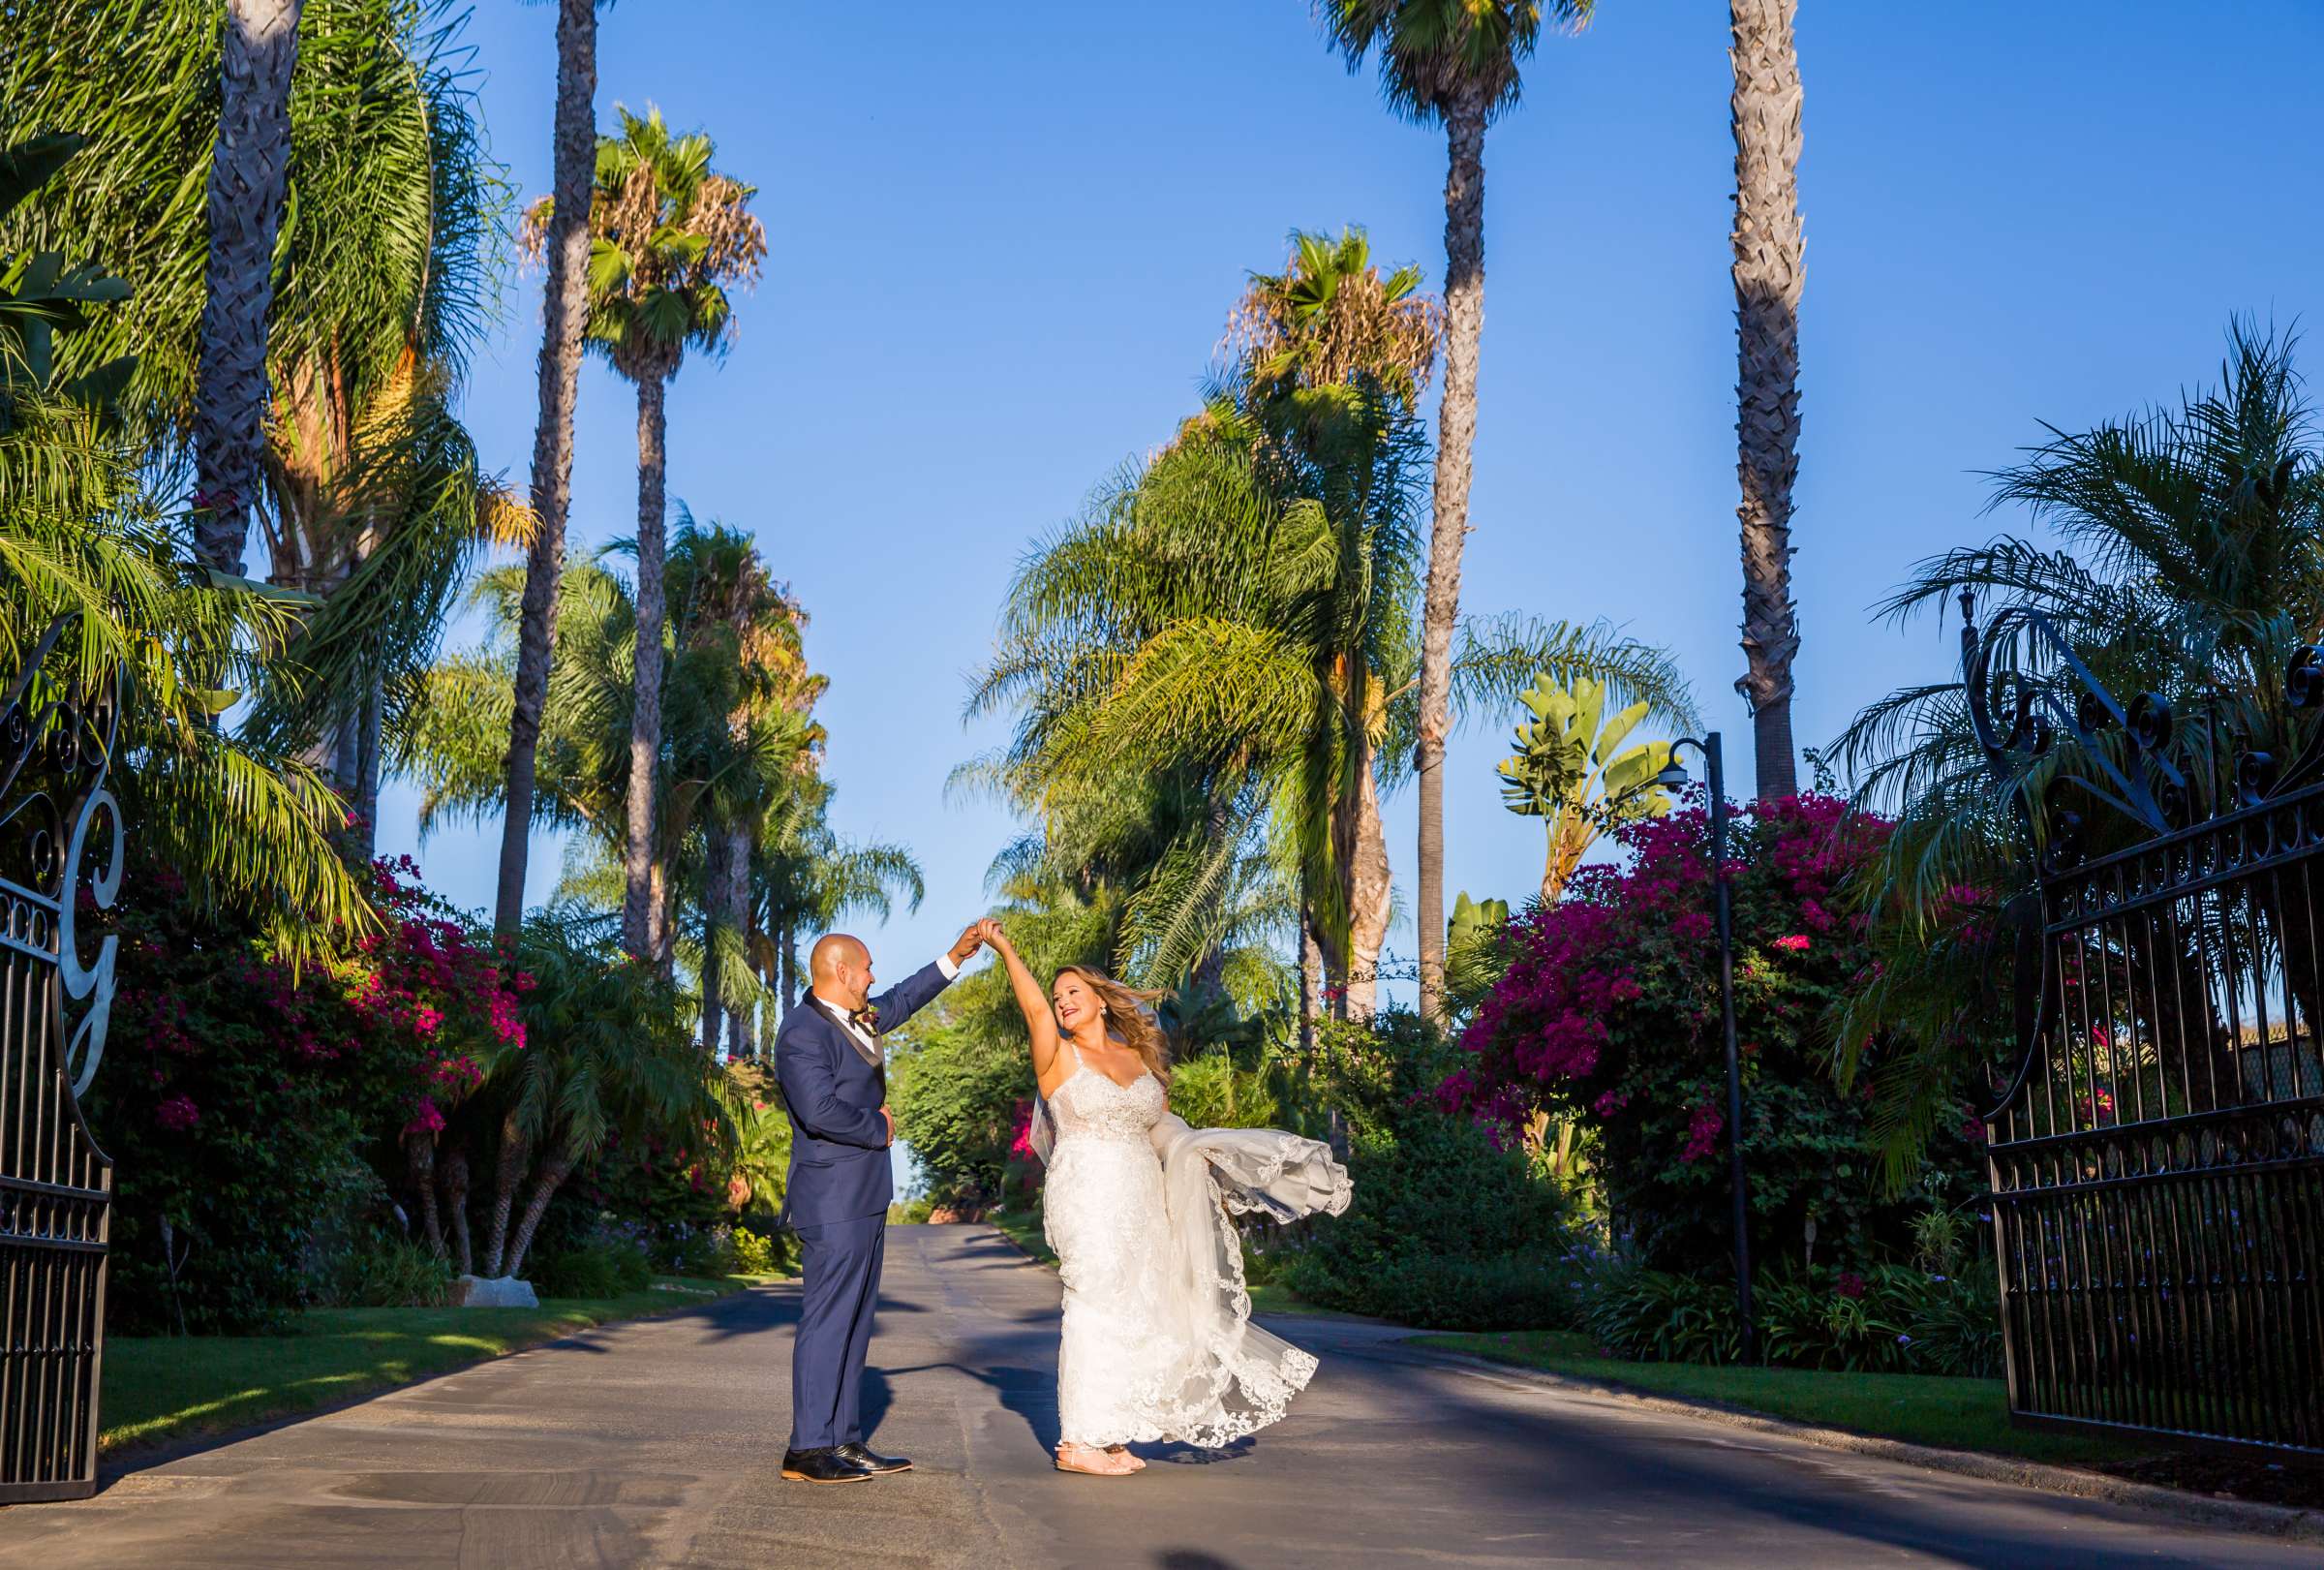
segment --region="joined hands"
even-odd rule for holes
[[[983,947],[992,946],[997,953],[1008,949],[1008,940],[999,921],[987,917],[975,921],[964,929],[950,950],[948,956],[956,966],[963,965]]]

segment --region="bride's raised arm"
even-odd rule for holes
[[[1048,995],[1020,957],[997,921],[989,918],[979,924],[979,932],[1002,961],[1028,1031],[1032,1062],[1038,1082],[1045,1086],[1057,1060],[1059,1042],[1055,1013]]]

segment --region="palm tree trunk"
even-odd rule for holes
[[[1754,719],[1757,797],[1765,800],[1796,793],[1797,774],[1791,723],[1792,667],[1800,640],[1789,584],[1790,522],[1799,433],[1797,310],[1801,293],[1803,238],[1797,204],[1796,167],[1801,145],[1801,85],[1791,27],[1797,0],[1730,0],[1733,131],[1736,181],[1732,276],[1737,307],[1740,527],[1744,585],[1741,645],[1748,664],[1743,686]]]
[[[713,826],[706,835],[707,848],[704,898],[704,947],[701,973],[701,1044],[705,1057],[716,1057],[723,1024],[719,995],[722,968],[718,930],[721,918],[729,846],[726,836]]]
[[[1351,891],[1351,945],[1346,1015],[1351,1020],[1369,1021],[1377,1011],[1380,960],[1390,920],[1391,877],[1384,829],[1369,768],[1365,769],[1362,793],[1357,805],[1358,832]]]
[[[1443,758],[1450,726],[1452,639],[1457,617],[1477,413],[1477,380],[1483,318],[1483,150],[1487,107],[1482,95],[1469,91],[1447,110],[1449,165],[1445,196],[1447,247],[1445,359],[1428,564],[1424,593],[1416,766],[1419,802],[1417,909],[1421,1015],[1425,1021],[1441,1020],[1445,934]]]
[[[434,1186],[434,1141],[432,1133],[414,1129],[404,1134],[409,1183],[415,1191],[420,1209],[423,1234],[433,1253],[440,1258],[443,1257],[445,1249]]]
[[[521,613],[509,748],[505,759],[506,802],[496,896],[495,932],[512,938],[521,924],[536,771],[537,742],[545,705],[569,501],[573,421],[587,305],[587,267],[595,163],[596,0],[561,0],[557,32],[559,58],[554,132],[554,204],[548,234],[543,337],[537,365],[538,410],[530,491],[536,528],[529,552]]]
[[[445,1214],[448,1217],[454,1246],[454,1255],[460,1274],[474,1275],[472,1240],[467,1212],[470,1184],[470,1173],[465,1143],[455,1143],[440,1165]]]
[[[495,1180],[493,1205],[487,1220],[485,1277],[496,1278],[501,1277],[514,1197],[529,1159],[530,1148],[512,1112],[504,1119]]]
[[[728,844],[723,900],[727,923],[738,939],[746,974],[749,974],[751,838],[749,830],[738,827],[727,831]],[[749,1056],[752,1004],[727,1010],[729,1025],[728,1060],[737,1062],[746,1061]]]
[[[655,795],[660,744],[660,711],[664,619],[665,381],[650,371],[638,383],[639,488],[637,548],[635,679],[627,802],[626,886],[623,939],[627,952],[638,959],[657,964],[661,953],[662,913],[656,884]]]
[[[509,1251],[507,1274],[513,1277],[520,1272],[531,1243],[552,1198],[577,1163],[577,1156],[568,1142],[561,1142],[555,1154],[545,1162],[536,1178]]]
[[[1320,1017],[1323,964],[1322,954],[1313,935],[1314,916],[1310,903],[1302,897],[1299,913],[1300,942],[1299,977],[1300,983],[1300,1044],[1302,1055],[1311,1054],[1314,1048],[1316,1020]]]
[[[268,389],[266,366],[274,251],[285,200],[290,143],[290,108],[302,0],[228,0],[220,61],[222,100],[216,143],[206,188],[208,240],[193,425],[197,481],[196,551],[202,564],[218,571],[242,575],[251,516],[261,488]]]
[[[1350,697],[1357,720],[1353,741],[1354,790],[1341,815],[1346,826],[1338,856],[1343,870],[1343,896],[1349,916],[1346,1017],[1368,1022],[1377,1011],[1379,961],[1389,923],[1391,893],[1391,871],[1379,805],[1371,742],[1361,722],[1367,702],[1361,663],[1356,663]]]
[[[365,693],[356,715],[354,772],[352,801],[358,824],[354,847],[366,863],[376,854],[383,718],[383,682],[376,668],[365,677]]]
[[[796,999],[797,972],[794,931],[791,918],[786,914],[780,923],[777,934],[777,948],[780,970],[779,994],[780,1011],[778,1023],[788,1015]]]

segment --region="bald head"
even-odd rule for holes
[[[850,1010],[863,1008],[872,983],[872,967],[867,946],[853,936],[836,933],[821,936],[811,947],[810,958],[810,989],[820,998]]]

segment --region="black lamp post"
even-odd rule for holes
[[[1727,1080],[1734,1257],[1738,1277],[1737,1295],[1744,1363],[1757,1363],[1748,1230],[1747,1184],[1741,1144],[1743,1121],[1733,987],[1733,946],[1729,884],[1727,871],[1728,812],[1725,790],[1721,733],[1711,730],[1702,739],[1682,738],[1672,744],[1670,760],[1658,778],[1658,784],[1673,791],[1686,785],[1689,776],[1677,757],[1682,749],[1694,748],[1704,759],[1709,799],[1716,931],[1720,961],[1720,995]]]

